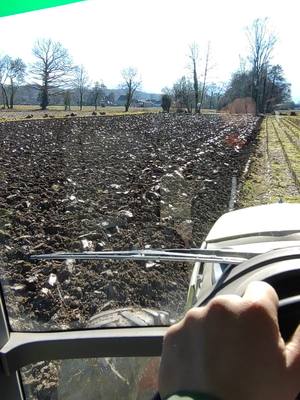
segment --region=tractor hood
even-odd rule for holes
[[[217,248],[236,245],[243,245],[251,243],[258,243],[280,241],[282,242],[291,241],[291,242],[300,240],[300,204],[296,204],[276,203],[278,204],[264,205],[255,207],[251,207],[227,213],[220,217],[214,225],[208,235],[206,239],[207,248]]]

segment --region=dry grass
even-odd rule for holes
[[[35,119],[62,118],[75,116],[74,113],[78,117],[86,117],[94,115],[103,116],[126,115],[152,113],[157,113],[163,110],[159,107],[151,107],[147,108],[139,107],[131,107],[126,114],[124,106],[113,106],[101,107],[100,105],[96,111],[94,106],[84,106],[81,111],[78,106],[72,106],[70,110],[65,111],[64,105],[50,105],[47,110],[41,110],[39,106],[27,105],[16,105],[13,110],[7,109],[0,109],[0,122],[10,121],[14,120]],[[202,114],[214,114],[217,110],[203,109]]]
[[[130,108],[128,113],[125,113],[124,108],[120,106],[108,107],[98,107],[97,111],[93,106],[84,106],[80,111],[78,106],[74,106],[69,110],[65,111],[64,106],[57,105],[55,106],[49,106],[47,110],[41,110],[39,106],[25,105],[16,105],[14,109],[10,110],[0,110],[0,121],[21,120],[28,118],[34,119],[53,118],[62,118],[70,116],[70,114],[75,114],[79,117],[83,117],[92,116],[95,111],[99,115],[113,115],[136,114],[159,112],[161,109],[158,107],[154,108],[138,108],[134,107]]]
[[[284,123],[289,117],[282,116],[278,119],[275,117],[266,117],[259,133],[256,151],[253,157],[249,173],[247,178],[243,185],[239,198],[239,207],[245,207],[276,202],[281,199],[285,202],[300,202],[300,194],[298,185],[291,173],[289,168],[291,167],[295,176],[299,181],[300,177],[299,167],[300,163],[300,154],[296,144],[290,142],[289,138],[286,134],[286,130]],[[280,143],[278,139],[277,134],[279,135],[285,152],[289,160],[290,166],[287,163]],[[289,129],[289,135],[293,136],[293,131]]]

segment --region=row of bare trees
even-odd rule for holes
[[[275,33],[270,29],[270,25],[267,18],[255,19],[251,25],[246,29],[246,33],[249,50],[249,54],[245,59],[241,59],[240,68],[233,74],[224,94],[220,106],[225,105],[237,98],[250,97],[255,101],[256,107],[256,113],[262,113],[271,112],[275,106],[284,103],[291,104],[291,97],[290,84],[285,80],[283,67],[277,64],[272,65],[272,56],[277,40]]]
[[[92,100],[96,110],[104,97],[106,86],[101,82],[97,81],[92,84],[83,65],[79,66],[75,66],[69,53],[61,44],[50,39],[41,39],[36,42],[33,48],[34,61],[27,69],[25,64],[20,58],[14,59],[6,55],[0,59],[0,82],[4,108],[13,108],[14,104],[14,98],[18,87],[25,82],[25,78],[26,72],[31,85],[37,90],[40,105],[43,110],[47,109],[51,97],[63,93],[65,108],[70,108],[71,92],[75,90],[78,95],[78,103],[81,111],[83,105],[85,93],[89,90],[91,94]],[[137,70],[132,67],[129,67],[121,71],[122,81],[121,87],[125,90],[126,96],[125,107],[125,111],[128,111],[133,99],[134,94],[141,84]]]
[[[72,88],[77,90],[79,97],[79,106],[82,111],[84,94],[87,89],[90,85],[90,81],[87,72],[83,66],[74,66],[68,51],[59,43],[48,39],[36,42],[33,51],[36,60],[31,69],[35,84],[38,88],[41,96],[41,108],[46,109],[49,103],[49,96],[62,89],[68,88]],[[125,110],[127,112],[132,102],[134,93],[141,84],[137,77],[137,72],[133,67],[128,67],[121,72],[123,80],[122,86],[125,90],[126,95]],[[92,88],[93,103],[96,109],[104,97],[106,86],[97,80]],[[69,90],[65,90],[65,106],[69,106],[69,98],[68,94]]]
[[[188,50],[189,70],[189,75],[185,75],[180,78],[173,84],[172,88],[163,88],[162,107],[165,111],[169,111],[172,102],[179,111],[184,109],[189,112],[201,113],[201,111],[204,105],[210,108],[216,108],[223,92],[224,86],[212,82],[208,83],[208,78],[209,72],[212,68],[210,60],[210,42],[208,42],[203,64],[201,70],[200,65],[200,56],[199,47],[195,42],[190,45]]]
[[[241,60],[241,65],[239,70],[233,73],[232,77],[227,84],[208,83],[209,71],[213,68],[210,61],[210,44],[208,44],[204,61],[200,70],[199,55],[199,47],[195,42],[190,46],[188,55],[190,74],[182,77],[175,82],[172,88],[163,88],[162,106],[165,111],[168,111],[173,103],[177,109],[184,109],[190,112],[200,113],[203,106],[210,108],[221,108],[238,98],[252,97],[256,105],[256,113],[263,113],[272,111],[277,104],[291,101],[290,86],[285,79],[282,67],[279,65],[272,65],[272,54],[277,40],[276,36],[269,27],[269,23],[267,19],[256,19],[246,30],[246,34],[248,46],[248,54],[245,58]]]
[[[240,69],[232,75],[231,79],[227,85],[209,82],[209,73],[212,68],[210,57],[210,42],[201,63],[199,47],[195,42],[190,46],[188,52],[189,74],[178,79],[171,88],[163,88],[162,105],[163,109],[168,111],[172,103],[179,109],[185,109],[190,112],[200,113],[204,105],[210,108],[219,108],[226,105],[237,98],[250,97],[255,101],[257,113],[271,111],[276,104],[290,99],[290,85],[286,82],[281,65],[271,65],[272,53],[277,40],[275,35],[269,28],[267,19],[256,19],[246,31],[249,48],[248,56],[242,60]],[[79,108],[83,107],[85,94],[89,91],[90,100],[96,109],[105,97],[106,87],[101,81],[97,81],[92,84],[83,65],[75,67],[68,51],[61,43],[48,39],[41,39],[36,42],[33,48],[34,62],[26,69],[25,63],[19,58],[14,59],[8,56],[0,57],[0,83],[4,107],[13,108],[15,95],[18,87],[24,82],[26,73],[32,84],[37,90],[41,108],[46,109],[52,96],[63,93],[64,97],[65,109],[70,108],[71,93],[77,92]],[[137,90],[141,85],[137,70],[132,66],[121,71],[122,81],[121,87],[125,92],[124,107],[128,111]]]

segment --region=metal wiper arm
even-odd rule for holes
[[[212,250],[199,249],[197,252],[193,249],[193,253],[189,252],[181,251],[182,249],[162,251],[164,250],[144,250],[122,251],[83,252],[82,253],[76,252],[60,252],[48,254],[32,255],[31,260],[64,260],[68,259],[81,260],[95,260],[108,259],[125,260],[148,261],[160,261],[183,262],[189,261],[194,262],[198,261],[201,262],[215,262],[233,264],[238,264],[258,254],[259,253],[240,252]]]

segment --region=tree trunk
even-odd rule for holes
[[[262,97],[262,109],[263,113],[266,113],[266,92],[267,76],[267,71],[264,76],[263,88]]]
[[[130,86],[128,89],[128,92],[126,96],[125,111],[126,112],[128,112],[131,102],[132,94],[132,90]]]
[[[41,103],[40,105],[42,110],[46,110],[49,103],[48,98],[48,93],[44,91],[42,93]]]
[[[256,84],[256,72],[254,66],[252,70],[251,88],[251,96],[252,98],[255,102],[255,113],[257,114],[258,109],[257,102],[257,96],[256,89],[257,91]]]
[[[263,77],[260,73],[258,83],[257,95],[257,98],[258,112],[261,113],[263,112]]]
[[[195,103],[195,113],[199,113],[199,109],[198,105],[199,101],[199,87],[197,73],[196,66],[196,62],[197,61],[193,60],[193,73],[194,85]]]
[[[46,110],[49,104],[49,100],[48,89],[47,85],[44,85],[41,89],[41,101],[40,105],[42,110]]]
[[[209,105],[209,109],[212,109],[213,95],[214,94],[211,94],[210,99]]]
[[[82,110],[83,106],[83,95],[81,91],[80,96],[80,112]]]
[[[208,69],[209,55],[210,49],[210,45],[208,42],[208,45],[206,57],[205,69],[204,73],[203,84],[202,88],[200,104],[199,109],[199,113],[201,113],[202,105],[203,103],[206,86],[206,82]]]
[[[13,109],[14,107],[14,93],[12,92],[10,96],[10,103],[9,106],[10,104],[10,109]]]
[[[14,80],[10,79],[11,83],[11,87],[10,100],[10,109],[13,109],[14,105],[14,98],[15,90],[14,86],[13,81]]]
[[[9,108],[8,96],[5,88],[3,84],[1,84],[1,86],[3,97],[3,103],[5,109],[5,107]]]
[[[274,90],[275,86],[275,74],[273,77],[272,84],[270,92],[269,97],[270,100],[268,102],[267,111],[268,112],[272,111],[273,107],[274,104],[271,104],[271,101],[270,101],[273,97]]]

